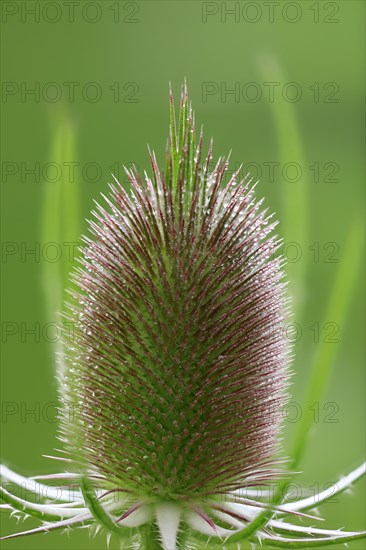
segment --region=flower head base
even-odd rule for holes
[[[71,422],[62,414],[61,435],[73,473],[64,474],[65,482],[79,481],[80,487],[67,506],[45,503],[35,508],[3,489],[6,506],[39,514],[47,522],[40,530],[97,524],[128,543],[136,533],[141,548],[185,548],[187,537],[203,536],[240,541],[247,537],[262,537],[270,543],[287,543],[275,531],[317,535],[317,541],[357,537],[358,533],[343,533],[297,527],[272,519],[273,514],[299,513],[302,504],[275,509],[261,500],[253,501],[254,488],[279,476],[279,438],[282,411],[286,398],[289,350],[282,331],[286,308],[281,258],[275,256],[279,241],[272,234],[275,225],[256,199],[251,181],[237,181],[238,171],[224,184],[229,160],[221,159],[212,167],[212,145],[202,160],[202,134],[196,143],[194,117],[184,85],[177,125],[170,95],[171,120],[165,170],[159,170],[154,153],[150,153],[152,176],[142,179],[136,170],[126,170],[131,184],[130,194],[115,180],[107,210],[98,205],[96,221],[90,222],[92,237],[86,239],[80,267],[72,277],[76,286],[68,315],[76,330],[73,344],[66,343],[59,377],[63,407],[74,412]],[[5,468],[1,475],[14,483],[20,478]],[[272,516],[260,518],[269,506]]]

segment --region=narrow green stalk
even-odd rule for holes
[[[360,221],[356,220],[351,227],[344,247],[344,251],[337,272],[324,319],[334,321],[340,326],[344,324],[351,299],[353,294],[362,256],[363,235]],[[318,352],[315,358],[310,380],[309,387],[304,403],[304,411],[314,403],[321,401],[327,386],[339,347],[333,343],[322,343],[318,348]],[[300,422],[297,431],[291,465],[292,470],[297,468],[303,454],[306,445],[308,434],[313,422],[311,415],[304,414]]]
[[[51,319],[61,310],[65,297],[65,289],[70,288],[69,274],[76,251],[75,244],[79,239],[81,231],[80,224],[79,201],[79,184],[74,180],[75,176],[72,167],[76,157],[75,131],[71,122],[64,112],[53,121],[53,140],[50,155],[50,162],[55,164],[57,170],[63,172],[60,181],[50,182],[44,182],[43,203],[40,236],[43,244],[53,244],[56,250],[61,251],[61,258],[47,259],[42,263],[42,277],[47,309],[47,314]]]
[[[304,249],[308,236],[308,221],[309,217],[308,204],[308,194],[309,183],[305,169],[305,157],[294,104],[284,99],[278,100],[272,98],[270,103],[278,139],[280,165],[282,169],[290,163],[295,163],[302,169],[301,180],[292,182],[287,181],[277,182],[280,187],[283,210],[281,218],[281,234],[283,235],[285,244],[294,243]],[[287,263],[286,268],[291,291],[294,298],[294,313],[297,320],[301,319],[303,305],[306,270],[306,254],[299,261]],[[267,85],[287,82],[286,78],[276,59],[272,58],[265,58],[260,61],[260,70]]]
[[[61,188],[61,203],[60,207],[61,223],[61,235],[62,239],[65,244],[65,253],[68,255],[62,263],[62,277],[64,294],[63,301],[66,297],[66,289],[70,287],[70,281],[69,276],[76,253],[76,243],[79,242],[81,232],[80,193],[80,182],[72,177],[69,179],[64,178]],[[70,120],[66,120],[63,130],[64,134],[64,157],[72,161],[76,161],[76,137],[75,130]]]
[[[143,526],[139,528],[140,539],[139,544],[139,550],[164,550],[162,545],[158,528],[155,522]]]
[[[339,268],[324,319],[340,322],[345,318],[358,270],[362,244],[362,234],[360,224],[356,221],[351,228],[345,248],[345,253]],[[282,233],[286,242],[296,242],[302,247],[306,244],[308,219],[308,189],[309,183],[303,170],[301,181],[282,186],[284,214],[282,228]],[[271,104],[278,138],[282,166],[289,162],[296,162],[303,168],[305,167],[305,158],[301,142],[301,138],[296,118],[295,107],[291,102],[273,100]],[[304,405],[304,411],[315,402],[321,401],[336,358],[337,348],[330,344],[320,344],[313,368],[309,387]],[[296,284],[293,288],[295,315],[296,319],[301,320],[302,303],[302,290],[306,273],[306,256],[300,261],[286,264],[291,285]],[[290,467],[294,471],[300,462],[306,443],[308,434],[313,422],[310,415],[304,415],[299,425],[295,442],[295,449]],[[262,59],[260,66],[262,72],[270,82],[283,82],[285,77],[275,59]]]
[[[40,236],[43,243],[53,242],[58,246],[61,240],[60,216],[61,200],[61,188],[59,182],[52,183],[48,182],[44,182],[42,217],[41,222]],[[42,279],[45,296],[47,315],[53,319],[57,311],[59,311],[59,307],[62,302],[63,288],[63,280],[61,262],[55,262],[43,261],[41,266],[42,270]],[[51,161],[59,163],[63,156],[63,133],[61,128],[57,127],[54,132],[53,141],[53,146],[51,152]]]

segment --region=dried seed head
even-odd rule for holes
[[[288,351],[282,330],[286,306],[280,259],[274,256],[279,242],[271,235],[274,225],[254,197],[254,188],[234,174],[228,184],[222,185],[228,162],[221,158],[211,170],[211,146],[205,160],[201,161],[202,133],[196,145],[194,118],[185,87],[182,92],[179,121],[176,126],[171,96],[171,124],[165,171],[159,171],[154,153],[150,155],[153,177],[142,180],[136,170],[127,171],[131,184],[130,194],[117,182],[113,187],[107,210],[99,206],[90,225],[92,237],[86,239],[81,268],[74,275],[76,304],[71,307],[70,318],[76,327],[74,344],[66,352],[66,369],[61,377],[64,405],[75,410],[73,422],[63,421],[62,436],[72,457],[84,471],[101,474],[112,484],[141,495],[162,499],[191,498],[258,484],[273,474],[277,454],[282,407],[286,396]]]

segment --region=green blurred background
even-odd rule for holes
[[[243,176],[249,169],[255,179],[260,178],[258,193],[281,222],[278,231],[288,245],[290,288],[294,298],[297,335],[291,392],[292,408],[288,409],[284,438],[285,453],[291,453],[299,415],[317,415],[296,482],[314,492],[359,465],[364,455],[364,304],[362,246],[352,253],[353,261],[345,265],[347,235],[353,229],[356,236],[363,226],[364,114],[363,28],[365,7],[362,1],[314,2],[236,2],[154,1],[124,2],[107,0],[100,2],[2,2],[2,266],[2,375],[1,461],[24,475],[57,471],[61,465],[43,457],[57,447],[53,404],[57,399],[54,358],[58,333],[49,323],[58,321],[45,279],[68,263],[68,245],[78,239],[77,224],[69,222],[78,194],[80,231],[84,231],[94,199],[107,192],[112,171],[126,182],[121,165],[134,162],[141,170],[148,169],[147,142],[162,161],[168,129],[168,84],[171,80],[177,101],[180,85],[186,76],[198,124],[204,123],[206,143],[213,135],[216,157],[231,150],[232,166],[244,163]],[[344,495],[322,507],[326,527],[360,529],[364,524],[364,482],[359,482],[350,495]],[[2,549],[50,548],[59,549],[106,548],[103,536],[90,541],[86,531],[77,531],[68,538],[57,533],[3,542]],[[312,411],[301,405],[314,360],[320,350],[333,354],[332,372],[326,393]],[[341,266],[352,281],[352,291],[340,318],[326,318],[333,283]],[[16,530],[16,521],[1,513],[1,529],[4,534]],[[68,149],[57,146],[59,133],[67,136]],[[61,218],[60,227],[53,233],[52,222]],[[355,542],[349,547],[363,549],[363,542]],[[36,525],[30,519],[21,527]],[[35,94],[25,92],[33,87]],[[36,254],[25,253],[36,248]]]

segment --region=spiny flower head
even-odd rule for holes
[[[206,157],[202,158],[202,131],[197,143],[193,115],[185,85],[182,90],[178,124],[170,94],[170,130],[164,171],[159,169],[154,153],[150,153],[152,176],[141,177],[135,169],[127,171],[131,186],[127,192],[116,179],[105,207],[98,205],[94,221],[90,222],[91,236],[85,239],[81,262],[73,277],[74,288],[67,316],[75,327],[73,342],[65,342],[60,364],[59,382],[63,410],[60,434],[67,456],[69,471],[41,478],[67,484],[60,491],[22,477],[2,465],[1,474],[4,481],[43,497],[40,504],[20,498],[6,486],[0,488],[1,507],[43,519],[42,527],[5,537],[76,527],[105,528],[108,534],[116,534],[124,547],[151,550],[202,547],[199,537],[221,543],[223,539],[239,544],[246,539],[283,547],[309,547],[360,538],[363,534],[304,527],[275,519],[319,504],[329,496],[329,491],[278,506],[280,499],[271,501],[268,490],[258,494],[258,487],[279,477],[281,413],[286,400],[289,350],[282,330],[287,308],[281,258],[275,254],[280,243],[272,233],[275,225],[255,197],[252,181],[240,180],[236,171],[227,183],[228,158],[212,163],[212,143]],[[363,475],[365,467],[361,466],[329,490],[332,496]]]
[[[171,97],[171,124],[165,171],[161,172],[151,153],[153,177],[143,180],[135,170],[128,171],[131,187],[131,195],[117,182],[106,210],[98,205],[96,220],[90,223],[92,236],[86,240],[81,267],[74,277],[78,289],[70,318],[76,327],[75,346],[68,349],[66,374],[63,381],[66,403],[75,405],[76,422],[64,426],[64,436],[71,453],[89,470],[100,473],[115,484],[140,496],[172,501],[218,494],[232,489],[251,486],[271,476],[277,449],[282,406],[285,398],[287,349],[282,330],[285,312],[284,286],[281,282],[281,259],[272,257],[278,243],[270,234],[274,226],[255,198],[253,186],[234,175],[226,186],[222,185],[228,161],[220,158],[211,172],[211,147],[205,160],[201,160],[202,134],[196,146],[194,117],[184,88],[181,100],[179,123],[177,129]]]

